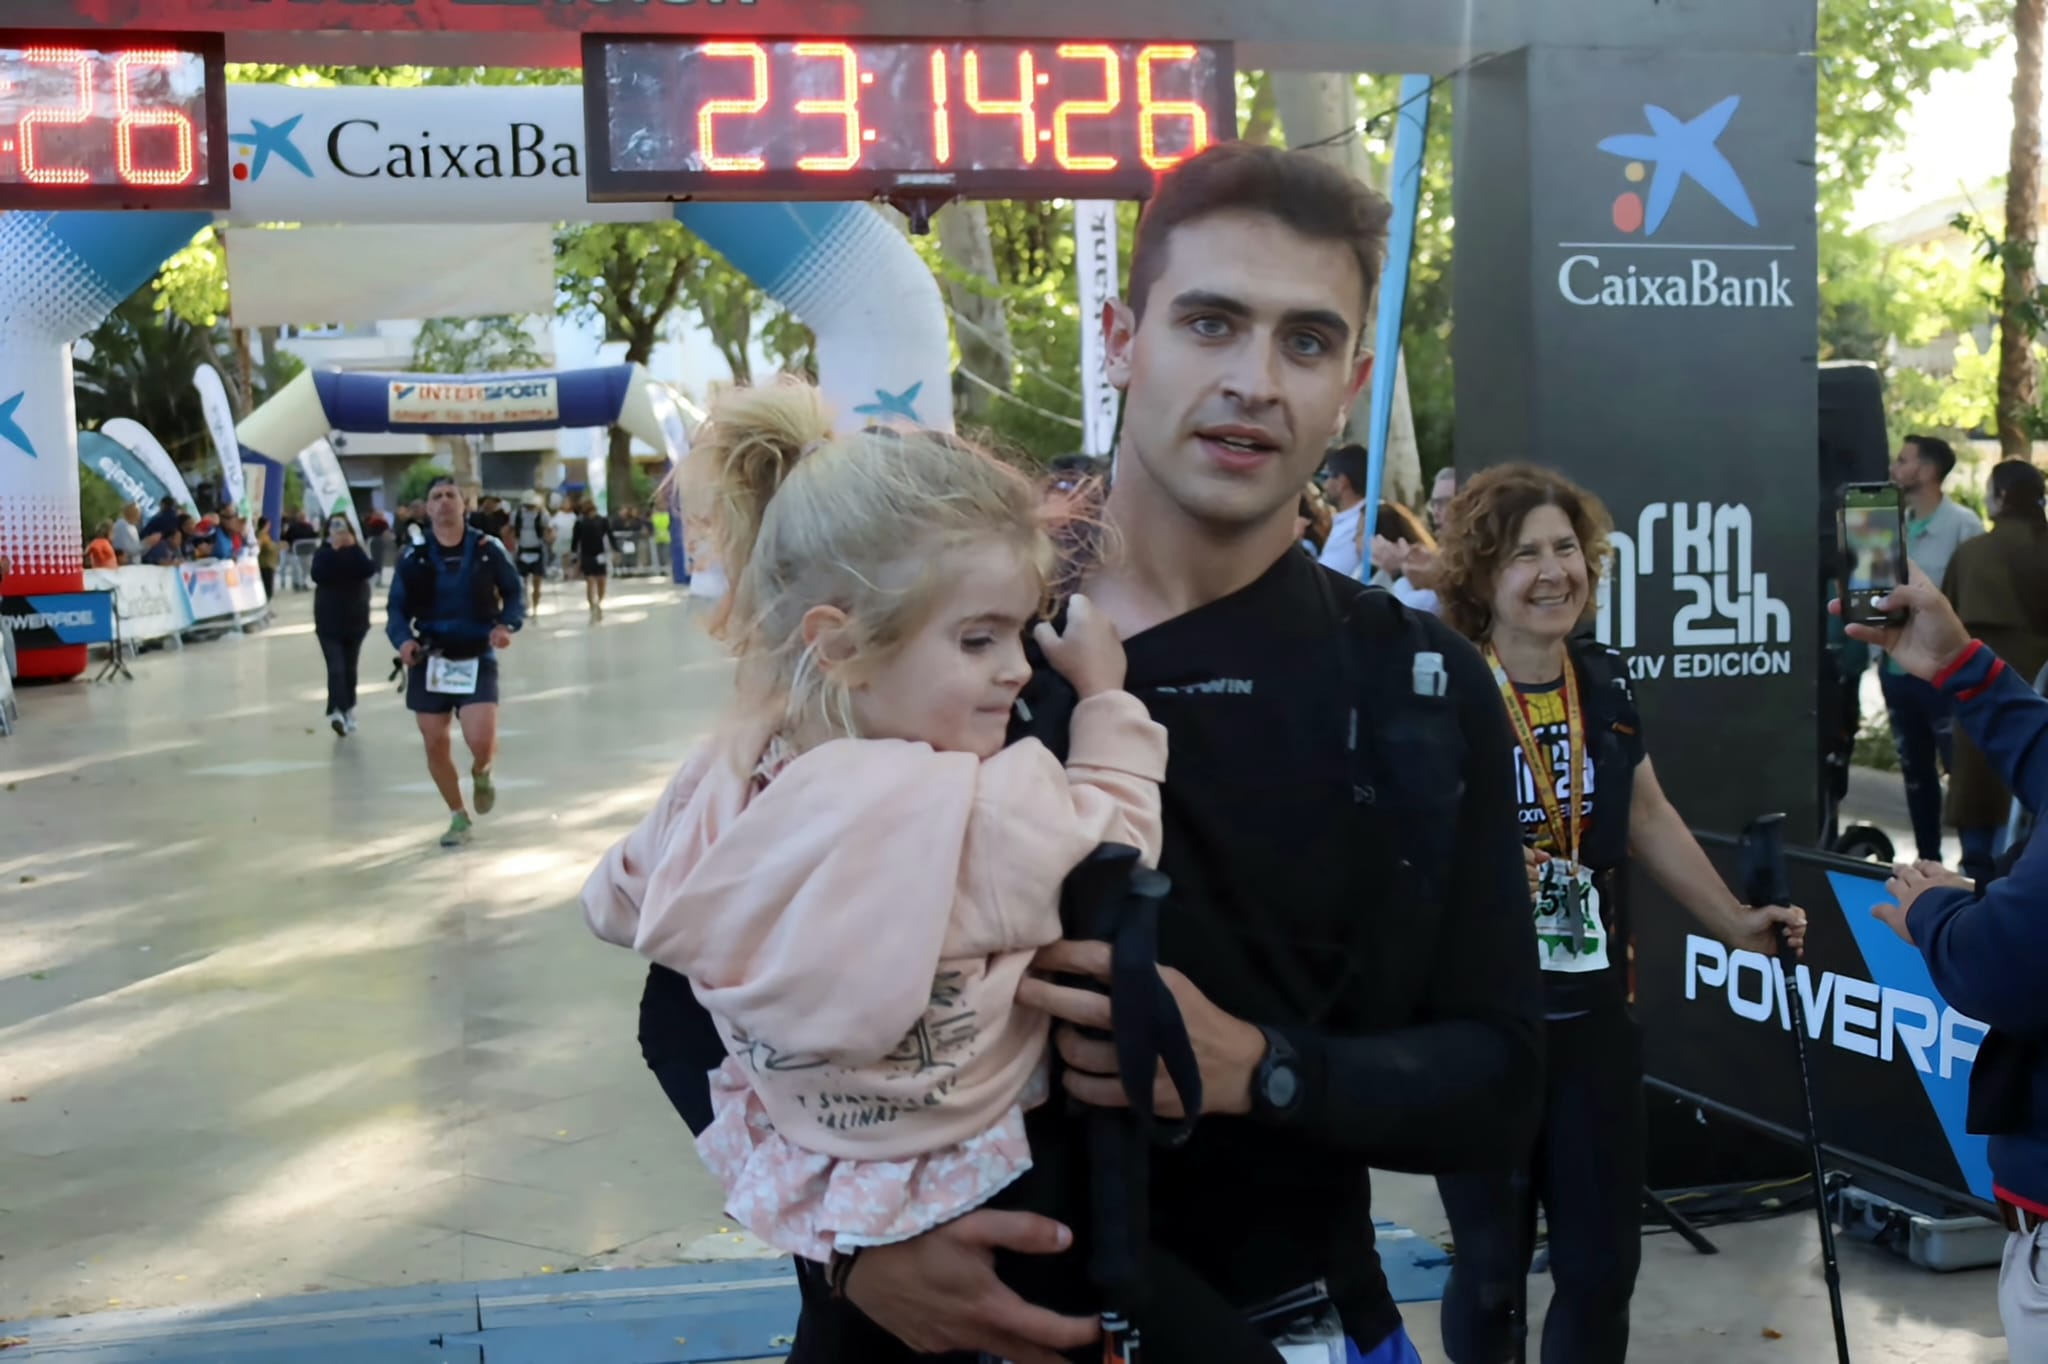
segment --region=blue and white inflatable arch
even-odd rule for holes
[[[74,591],[82,585],[71,346],[211,222],[206,215],[175,213],[12,214],[0,214],[0,553],[14,561],[4,593]],[[676,217],[812,329],[818,341],[819,383],[845,421],[892,420],[950,429],[953,419],[949,328],[937,283],[907,241],[878,213],[863,203],[695,203],[674,208]],[[303,168],[279,158],[235,183],[231,221],[243,223],[488,222],[641,219],[672,211],[661,205],[590,206],[578,179],[524,178],[470,186],[332,174],[318,153],[338,125],[373,120],[394,138],[519,121],[546,126],[551,145],[582,153],[581,99],[574,89],[299,90],[263,85],[230,88],[230,124],[293,124],[302,140]],[[320,419],[355,421],[348,384],[315,376],[244,422],[240,435],[252,453],[287,463],[328,427],[292,444]],[[642,382],[557,375],[561,384],[625,384],[619,414],[658,433]],[[24,676],[70,676],[84,668],[83,650],[69,649],[21,658]]]

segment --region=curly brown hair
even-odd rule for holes
[[[1493,624],[1492,598],[1495,582],[1527,516],[1538,507],[1555,506],[1565,514],[1578,538],[1588,570],[1589,611],[1610,554],[1611,517],[1600,499],[1556,472],[1533,464],[1517,463],[1495,467],[1472,478],[1458,493],[1447,511],[1445,531],[1439,547],[1441,578],[1437,588],[1443,618],[1464,636],[1475,641],[1483,640]]]

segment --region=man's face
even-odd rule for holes
[[[1215,530],[1249,530],[1289,519],[1301,492],[1349,415],[1351,405],[1370,372],[1370,359],[1355,354],[1363,322],[1363,279],[1350,247],[1341,242],[1310,239],[1263,213],[1222,212],[1181,225],[1168,238],[1166,267],[1150,288],[1142,321],[1123,303],[1114,304],[1106,325],[1109,376],[1126,394],[1122,447],[1134,457],[1128,474],[1154,485],[1184,515]]]
[[[1434,482],[1428,508],[1433,527],[1440,533],[1445,529],[1449,508],[1456,495],[1456,476],[1454,471],[1447,469],[1439,472]]]
[[[452,529],[461,525],[464,514],[464,499],[459,489],[454,484],[441,484],[431,489],[426,500],[427,515],[437,529]]]
[[[1939,483],[1936,466],[1923,458],[1916,442],[1904,442],[1891,467],[1891,482],[1903,491],[1915,491]]]

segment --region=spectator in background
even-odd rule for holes
[[[1950,704],[1936,687],[1912,676],[1888,658],[1880,667],[1880,682],[1898,754],[1919,859],[1937,864],[1943,859],[1941,770],[1954,770]],[[1909,559],[1935,584],[1943,583],[1951,558],[1963,543],[1983,533],[1982,523],[1973,512],[1944,496],[1942,484],[1955,467],[1957,455],[1945,440],[1921,435],[1906,435],[1891,468],[1891,482],[1900,489],[1905,510]]]
[[[1993,467],[1986,507],[1994,523],[1989,533],[1961,544],[1948,566],[1942,591],[1969,632],[2031,683],[2048,661],[2048,493],[2042,473],[2028,462],[2006,460]],[[1992,761],[1966,734],[1955,734],[1946,821],[1958,829],[1962,848],[1962,872],[1977,882],[1991,880],[2010,812],[2011,795]]]
[[[184,533],[178,526],[174,526],[168,532],[151,538],[140,561],[145,565],[174,567],[185,559]]]
[[[1381,501],[1371,553],[1374,571],[1371,582],[1387,589],[1407,607],[1438,615],[1438,598],[1435,591],[1415,584],[1409,571],[1409,561],[1419,555],[1422,563],[1433,567],[1435,562],[1436,542],[1420,518],[1406,507],[1392,501]]]
[[[1441,537],[1446,532],[1449,509],[1458,491],[1459,481],[1455,467],[1448,466],[1438,471],[1433,482],[1428,505],[1429,520],[1436,534]]]
[[[167,495],[161,499],[158,509],[141,529],[143,539],[165,536],[181,528],[185,520],[185,515],[175,497]]]
[[[327,722],[339,737],[357,730],[356,711],[359,655],[371,623],[371,579],[377,575],[376,565],[357,541],[346,516],[331,517],[327,541],[315,551],[310,572],[315,586],[314,613],[315,629],[327,670]]]
[[[277,573],[281,560],[282,548],[272,534],[268,517],[259,517],[257,531],[257,552],[259,572],[267,601],[274,599]]]
[[[113,523],[110,539],[120,564],[134,564],[139,562],[143,551],[143,540],[138,529],[141,519],[141,508],[136,503],[125,504],[119,516]]]
[[[86,566],[93,569],[111,569],[118,566],[119,559],[111,540],[113,522],[102,522],[95,530],[93,537],[85,546]]]
[[[1298,502],[1296,521],[1296,540],[1312,558],[1319,557],[1329,537],[1334,515],[1317,484],[1312,482],[1304,490]]]
[[[1364,579],[1367,556],[1365,541],[1365,491],[1368,480],[1369,456],[1364,446],[1348,444],[1327,453],[1322,473],[1323,491],[1335,514],[1320,556],[1322,565],[1348,577]]]
[[[217,518],[208,515],[196,523],[199,545],[193,557],[214,559],[226,562],[234,562],[233,538]],[[188,547],[192,539],[188,537]]]

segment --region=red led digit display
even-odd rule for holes
[[[1160,173],[1234,130],[1234,66],[1228,44],[1123,42],[714,40],[590,36],[585,39],[585,100],[591,154],[590,197],[597,201],[708,198],[851,198],[910,194],[965,197],[1143,197]]]
[[[53,210],[129,208],[222,209],[228,207],[227,142],[221,39],[205,35],[123,35],[119,38],[63,32],[0,29],[0,208]]]

